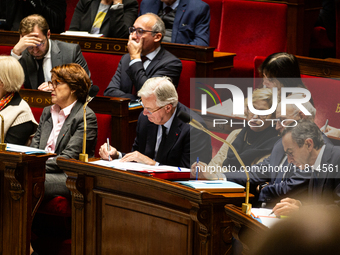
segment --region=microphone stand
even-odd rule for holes
[[[5,143],[4,142],[4,119],[2,115],[0,115],[1,119],[2,119],[1,122],[1,140],[0,147],[0,151],[6,151],[7,144]]]
[[[86,154],[86,143],[87,133],[86,131],[87,127],[86,112],[86,108],[87,104],[91,101],[87,100],[84,105],[83,107],[83,111],[84,117],[83,115],[84,122],[84,126],[83,141],[83,145],[82,152],[83,153],[79,154],[79,160],[83,162],[88,162],[88,154]]]
[[[195,119],[191,119],[191,121],[187,124],[189,124],[197,129],[201,130],[206,133],[210,135],[212,137],[226,144],[231,148],[235,155],[237,159],[245,171],[247,177],[246,188],[246,194],[245,203],[242,203],[242,212],[246,214],[246,215],[250,215],[251,213],[251,209],[252,205],[249,202],[249,196],[250,182],[249,173],[248,173],[244,163],[237,152],[235,148],[230,143],[214,134],[210,131],[208,130],[200,123],[196,120]]]

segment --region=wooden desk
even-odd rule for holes
[[[145,254],[150,255],[155,254],[159,255],[176,254],[200,255],[207,254],[229,254],[232,240],[231,229],[231,221],[224,212],[224,204],[231,203],[240,206],[245,198],[245,193],[231,193],[226,196],[202,192],[168,181],[104,167],[78,161],[59,158],[58,164],[68,175],[67,186],[72,192],[72,255],[97,254]]]
[[[138,117],[142,110],[142,106],[131,108],[128,107],[128,103],[130,102],[130,99],[124,98],[107,97],[103,96],[97,96],[89,103],[89,107],[96,113],[105,114],[111,115],[111,145],[116,147],[118,150],[126,152],[131,151],[131,148],[136,135],[136,129]],[[51,105],[51,97],[49,92],[45,92],[37,90],[21,89],[19,92],[21,96],[31,107],[35,107],[42,108]]]
[[[242,212],[241,208],[234,205],[225,205],[225,211],[228,217],[230,217],[233,223],[232,232],[233,237],[241,242],[243,247],[243,251],[242,254],[248,254],[257,244],[255,240],[260,240],[262,235],[268,230],[268,228],[254,219],[250,216],[248,216]]]
[[[214,53],[215,48],[211,47],[197,46],[169,43],[162,43],[162,45],[167,50],[182,60],[196,61],[196,77],[227,77],[231,68],[233,67],[233,59],[236,54],[234,53]],[[79,44],[83,52],[92,52],[114,54],[122,55],[128,53],[127,48],[127,39],[105,38],[82,37],[76,36],[68,36],[56,34],[52,34],[51,39],[56,40]],[[19,36],[18,32],[10,31],[0,31],[0,45],[14,46],[19,40]]]
[[[30,246],[31,234],[31,227],[33,218],[42,200],[44,192],[45,170],[45,161],[54,154],[38,155],[28,155],[19,153],[0,151],[0,217],[1,221],[0,230],[0,254],[23,255],[28,255]]]

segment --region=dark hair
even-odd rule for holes
[[[293,141],[297,143],[300,148],[304,145],[305,141],[305,140],[309,138],[313,140],[314,146],[313,148],[318,149],[320,149],[324,144],[322,133],[319,128],[314,122],[307,120],[302,119],[302,120],[297,121],[297,125],[294,127],[286,127],[282,133],[283,138],[286,134],[291,133]]]
[[[88,91],[91,85],[91,81],[85,70],[78,64],[74,63],[70,63],[72,64],[66,64],[54,67],[51,71],[51,73],[57,76],[57,78],[66,83],[70,88],[70,89],[75,91],[75,95],[80,102],[84,103],[87,97],[88,93]]]
[[[45,18],[40,15],[36,14],[35,14],[28,16],[21,21],[20,23],[19,30],[19,34],[21,35],[25,35],[30,33],[35,29],[33,28],[37,25],[44,35],[47,36],[48,30],[49,30],[49,26]]]

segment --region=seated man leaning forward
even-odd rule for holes
[[[10,55],[14,57],[19,61],[23,68],[25,75],[24,87],[28,89],[37,89],[45,91],[51,91],[47,81],[51,81],[51,74],[50,72],[53,67],[65,64],[74,63],[80,64],[90,77],[90,73],[86,61],[83,56],[79,45],[50,39],[51,32],[50,32],[48,24],[42,16],[35,14],[27,17],[22,20],[19,28],[20,40],[14,47]]]
[[[141,101],[144,108],[143,112],[140,114],[137,125],[137,134],[132,148],[132,152],[123,155],[111,146],[109,152],[107,149],[107,144],[102,145],[99,151],[101,158],[108,159],[109,154],[112,159],[122,158],[122,162],[133,161],[153,165],[162,164],[183,167],[190,167],[190,163],[194,161],[198,157],[204,161],[209,161],[211,158],[211,140],[209,136],[201,131],[194,128],[180,120],[177,116],[181,111],[191,115],[195,119],[206,126],[202,118],[185,106],[178,102],[178,96],[175,88],[168,77],[157,77],[147,80],[137,95],[141,97]]]
[[[282,199],[273,209],[274,215],[288,215],[294,211],[298,210],[301,205],[305,204],[321,204],[327,206],[334,206],[339,205],[340,197],[340,173],[339,169],[340,161],[340,147],[329,143],[325,144],[322,135],[322,133],[316,124],[308,121],[302,121],[292,128],[287,128],[283,131],[282,138],[282,143],[289,162],[297,166],[302,170],[311,174],[308,189],[308,197],[302,201],[290,198]]]
[[[165,34],[165,27],[163,22],[156,14],[149,13],[139,17],[134,24],[129,30],[130,34],[127,48],[129,53],[123,56],[121,59],[115,74],[105,91],[103,96],[121,97],[125,98],[136,99],[137,92],[140,90],[144,83],[149,78],[166,76],[170,77],[176,87],[177,87],[182,68],[182,64],[180,60],[162,47],[161,42]]]

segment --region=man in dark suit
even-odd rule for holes
[[[163,21],[158,16],[151,13],[151,14],[142,15],[135,21],[134,25],[130,30],[130,35],[127,48],[128,48],[129,54],[124,55],[121,59],[115,74],[112,79],[109,85],[106,89],[104,93],[105,96],[109,96],[129,98],[133,100],[137,98],[137,93],[141,88],[147,79],[153,77],[158,77],[167,76],[172,79],[173,84],[177,87],[182,68],[182,64],[181,61],[161,46],[161,41],[165,33],[165,29]]]
[[[135,0],[108,0],[104,1],[98,0],[80,0],[75,8],[69,30],[72,31],[86,31],[93,34],[99,33],[104,35],[104,37],[121,38],[129,38],[129,32],[128,28],[132,25],[137,17],[138,11],[138,2]]]
[[[308,197],[305,202],[314,204],[335,205],[339,205],[340,197],[340,173],[339,169],[340,163],[340,147],[329,144],[324,144],[322,133],[316,124],[308,121],[301,121],[294,127],[285,129],[282,135],[282,143],[289,162],[297,166],[302,170],[311,174],[311,178],[309,182],[308,191]],[[288,198],[280,200],[282,201],[273,208],[275,215],[287,215],[294,211],[298,210],[302,204],[299,200]]]
[[[208,4],[200,0],[143,0],[140,7],[140,15],[150,12],[154,13],[161,17],[165,24],[166,28],[166,33],[164,41],[167,42],[196,45],[205,46],[209,46],[210,32],[210,8]]]
[[[50,40],[50,32],[49,27],[45,19],[39,15],[32,15],[25,18],[21,21],[19,30],[20,38],[19,42],[14,47],[11,53],[12,56],[18,59],[24,70],[25,78],[24,87],[30,89],[37,89],[45,91],[49,90],[48,82],[51,78],[50,70],[54,67],[64,64],[73,63],[77,63],[82,66],[90,77],[90,73],[86,61],[83,56],[79,45],[58,41]]]
[[[5,19],[0,26],[0,29],[12,30],[13,31],[18,31],[20,22],[24,18],[33,14],[40,14],[46,19],[48,23],[52,33],[60,33],[65,31],[66,6],[66,0],[14,0],[0,0],[0,19]]]
[[[162,164],[181,167],[189,167],[192,162],[196,161],[197,157],[203,160],[211,160],[211,137],[201,131],[196,129],[185,123],[177,117],[178,113],[182,111],[190,115],[205,126],[204,120],[185,106],[178,102],[178,96],[174,86],[167,77],[155,77],[146,81],[143,87],[138,93],[141,99],[144,110],[139,117],[137,125],[137,134],[132,149],[133,152],[123,155],[111,146],[108,152],[106,143],[101,147],[99,153],[103,159],[108,159],[108,154],[113,158],[122,158],[121,161],[126,162],[137,162],[152,165]]]

